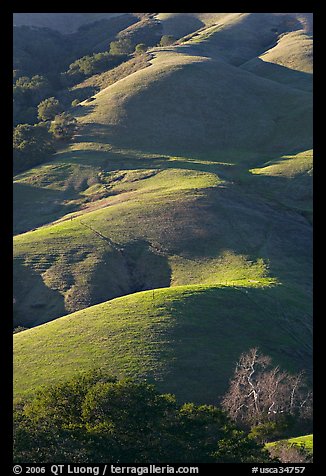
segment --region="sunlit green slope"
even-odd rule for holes
[[[15,335],[15,396],[33,393],[39,385],[59,381],[85,370],[98,368],[115,375],[127,375],[156,381],[161,390],[176,393],[180,399],[203,402],[216,402],[225,390],[239,354],[254,346],[258,346],[279,363],[292,370],[310,369],[311,337],[306,315],[310,312],[303,295],[281,286],[262,288],[194,285],[141,292],[100,304]]]

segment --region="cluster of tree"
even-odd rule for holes
[[[76,130],[77,122],[76,118],[69,114],[65,112],[55,116],[49,128],[49,132],[52,134],[55,139],[67,139],[71,138],[75,131]]]
[[[35,124],[38,119],[38,112],[37,108],[40,102],[52,96],[60,98],[65,107],[70,107],[73,98],[68,88],[87,77],[100,72],[111,69],[125,60],[130,51],[127,47],[127,42],[121,41],[121,48],[129,52],[116,55],[113,48],[112,53],[107,52],[108,40],[103,47],[103,52],[94,52],[100,39],[114,38],[121,28],[128,26],[137,20],[130,15],[115,21],[102,20],[85,26],[75,33],[68,36],[47,28],[34,28],[23,26],[14,28],[14,56],[13,91],[14,107],[13,111],[14,125],[21,124]]]
[[[144,43],[135,44],[131,39],[126,37],[127,38],[119,38],[109,42],[108,49],[107,51],[97,52],[83,56],[70,64],[68,70],[61,74],[61,82],[63,86],[70,86],[82,80],[86,77],[111,69],[116,66],[127,60],[129,55],[133,53],[141,54],[146,52],[148,46]],[[100,24],[103,22],[97,22]]]
[[[57,148],[56,141],[71,138],[76,128],[76,119],[68,113],[55,114],[60,107],[57,101],[53,98],[49,101],[44,101],[40,104],[39,113],[48,122],[41,122],[35,125],[25,124],[18,124],[13,131],[13,171],[15,175],[29,168],[40,164],[50,159],[51,155],[55,152]],[[53,118],[52,122],[48,121]]]
[[[135,52],[137,54],[146,52],[150,44],[142,42],[137,44],[129,38],[122,38],[116,41],[112,41],[110,44],[109,51],[110,55],[115,56],[124,56],[129,55]],[[173,35],[163,35],[157,45],[160,46],[168,46],[173,44],[176,40]]]
[[[211,405],[179,404],[174,395],[159,393],[153,385],[128,379],[119,380],[96,372],[86,373],[67,381],[38,391],[31,399],[22,401],[15,407],[14,442],[14,462],[79,462],[146,463],[175,463],[230,462],[243,463],[280,461],[286,463],[312,462],[312,456],[303,448],[297,448],[285,442],[278,443],[265,450],[266,441],[281,439],[298,430],[293,423],[299,421],[311,422],[311,393],[303,382],[302,374],[293,375],[272,367],[270,358],[260,354],[257,349],[251,349],[248,353],[241,355],[228,391],[223,399],[221,408]]]
[[[13,120],[14,130],[14,173],[18,173],[47,160],[56,149],[56,140],[69,138],[73,134],[77,121],[68,114],[63,112],[93,94],[88,92],[88,88],[73,90],[69,87],[90,76],[111,69],[125,61],[131,53],[141,54],[145,53],[149,44],[153,45],[157,41],[158,27],[155,22],[146,21],[142,27],[135,30],[134,36],[121,38],[117,35],[125,28],[138,21],[133,15],[127,14],[116,19],[98,21],[82,27],[75,33],[68,36],[47,28],[33,28],[25,26],[14,28]],[[164,46],[172,43],[176,40],[170,35],[163,35],[158,45]],[[138,43],[143,37],[145,42]]]
[[[109,51],[112,56],[124,56],[133,53],[135,49],[135,45],[132,43],[130,39],[126,38],[123,38],[116,41],[111,41],[109,47]]]
[[[51,80],[57,80],[61,72],[66,70],[69,65],[78,58],[107,50],[108,43],[113,40],[120,31],[138,20],[130,14],[113,19],[108,20],[104,19],[88,24],[81,26],[77,32],[67,35],[48,28],[41,28],[25,26],[14,27],[13,43],[14,45],[14,69],[20,71],[22,75],[28,76],[38,74],[49,76]]]
[[[56,115],[62,112],[63,112],[63,108],[62,104],[60,104],[59,100],[54,97],[50,97],[40,102],[37,109],[38,109],[38,119],[41,121],[48,121],[53,120]]]
[[[13,133],[13,170],[15,174],[25,170],[30,167],[40,164],[49,158],[55,151],[52,134],[48,130],[47,126],[42,123],[34,125],[24,124],[20,124],[15,127]]]
[[[14,460],[18,463],[27,461],[31,463],[58,462],[108,462],[121,464],[172,463],[235,462],[271,462],[270,454],[258,443],[236,427],[223,410],[211,405],[179,404],[173,394],[160,394],[153,385],[128,379],[118,380],[96,373],[88,373],[64,383],[40,390],[31,400],[20,403],[15,409],[14,428]]]
[[[114,68],[129,59],[130,54],[134,53],[139,55],[145,53],[149,47],[145,43],[141,43],[134,45],[127,39],[121,39],[116,41],[112,41],[109,47],[109,51],[83,56],[70,64],[68,70],[60,74],[62,87],[69,87],[78,83],[88,77]]]
[[[48,80],[43,75],[36,75],[32,77],[24,76],[18,76],[16,71],[16,78],[13,88],[13,109],[14,125],[22,123],[34,124],[37,120],[37,105],[46,98],[50,96],[53,90]]]
[[[38,120],[46,120],[40,116],[38,108],[41,102],[47,99],[51,101],[55,97],[61,97],[61,111],[63,106],[70,107],[72,100],[81,98],[71,98],[68,88],[90,76],[113,68],[127,60],[131,53],[142,54],[146,52],[148,46],[144,43],[136,44],[128,38],[122,38],[109,42],[108,51],[91,53],[80,57],[80,53],[87,50],[87,46],[81,46],[79,39],[81,33],[70,35],[69,41],[61,33],[45,28],[24,27],[14,28],[14,74],[13,97],[14,101],[13,110],[14,126],[18,124],[35,124]],[[105,37],[106,25],[107,21],[103,20],[91,25],[85,26],[82,30],[90,36],[92,45],[97,37],[96,32]],[[158,45],[165,46],[172,44],[176,39],[171,35],[163,35]],[[126,18],[122,21],[129,23],[135,21],[130,18]],[[89,44],[88,49],[92,49]]]
[[[70,107],[73,100],[76,99],[80,101],[85,99],[95,92],[93,88],[80,88],[75,90],[63,89],[56,90],[44,76],[37,75],[30,78],[26,76],[20,76],[18,71],[14,69],[13,100],[13,125],[22,124],[34,124],[40,121],[45,121],[52,120],[55,115]]]
[[[118,65],[126,59],[126,55],[118,57],[108,52],[102,52],[84,56],[71,63],[67,71],[61,74],[61,79],[62,85],[66,86],[70,86],[77,83],[81,81],[87,77],[94,75],[113,68]]]

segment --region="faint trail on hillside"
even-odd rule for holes
[[[146,281],[146,275],[144,280],[144,276],[139,279],[139,271],[141,275],[141,273],[137,259],[130,254],[130,249],[128,252],[128,249],[118,245],[109,238],[93,228],[93,227],[80,220],[79,223],[80,223],[102,239],[113,249],[118,252],[125,267],[128,273],[129,287],[129,292],[123,295],[132,294],[141,291],[156,288],[154,287]],[[169,282],[163,284],[163,287],[170,286],[171,282],[171,278],[169,276]],[[150,247],[156,250],[156,255],[158,255],[157,249],[152,246]]]
[[[87,224],[81,220],[79,220],[79,223],[89,229],[98,236],[104,240],[114,249],[123,255],[123,251],[124,251],[123,247],[120,247],[108,237],[107,237]]]

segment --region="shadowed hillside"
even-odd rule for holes
[[[65,33],[71,33],[77,30],[80,26],[102,19],[110,19],[124,14],[122,13],[15,13],[13,18],[14,22],[14,26],[19,26],[23,25],[50,28]]]
[[[134,149],[149,153],[159,153],[173,155],[211,156],[224,150],[227,155],[231,148],[243,151],[244,156],[251,152],[267,154],[286,153],[311,148],[311,98],[309,94],[256,76],[221,61],[177,53],[172,50],[157,52],[151,66],[141,70],[103,90],[95,96],[91,109],[84,103],[86,115],[79,109],[80,123],[84,126],[79,141],[94,142],[96,138],[120,148]]]

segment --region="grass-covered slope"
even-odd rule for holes
[[[312,91],[312,72],[313,40],[311,35],[307,34],[302,30],[299,30],[282,35],[274,46],[258,57],[252,59],[242,65],[242,68],[255,74],[296,88],[308,91]]]
[[[282,440],[275,442],[267,443],[266,446],[267,448],[271,447],[280,442],[286,442],[294,446],[302,447],[310,453],[313,453],[313,434],[302,436],[286,439],[288,440]]]
[[[151,66],[136,72],[97,93],[92,103],[84,102],[76,110],[83,132],[79,142],[106,142],[118,148],[130,149],[154,154],[189,155],[205,158],[223,150],[226,154],[236,149],[246,154],[254,152],[280,154],[311,148],[311,94],[265,79],[229,64],[221,60],[195,55],[196,51],[193,47],[181,47],[153,50],[154,59]]]
[[[128,169],[132,163],[136,167],[145,162],[129,159],[128,168],[123,171],[119,161],[118,171],[100,171],[100,181],[82,178],[83,165],[69,164],[55,164],[39,168],[37,183],[35,173],[22,175],[15,185],[24,192],[24,188],[41,196],[49,174],[61,171],[68,182],[52,182],[50,188],[44,188],[43,204],[45,213],[58,217],[56,222],[16,236],[14,240],[15,259],[14,266],[15,324],[31,326],[115,297],[141,290],[185,284],[245,283],[260,284],[273,281],[290,283],[310,294],[311,266],[311,227],[304,217],[292,206],[296,204],[294,196],[285,209],[279,207],[281,197],[285,200],[287,195],[260,197],[254,192],[261,187],[267,194],[268,186],[273,187],[265,175],[250,173],[240,180],[221,179],[217,173],[184,169],[182,160],[166,160],[164,168],[148,169]],[[74,184],[85,183],[77,198],[57,205],[56,214],[50,197],[70,192],[59,188]],[[26,216],[33,222],[32,201],[25,205],[21,223],[27,224]],[[163,161],[150,161],[152,166],[162,167]],[[66,215],[70,205],[76,210]],[[194,167],[202,165],[189,161]],[[220,165],[212,162],[212,168]]]
[[[306,151],[293,156],[286,156],[281,159],[274,160],[264,164],[264,166],[250,170],[251,174],[259,175],[262,180],[258,184],[258,180],[254,182],[259,191],[262,195],[267,197],[290,209],[298,211],[310,221],[312,221],[313,189],[312,187],[313,161],[312,151]]]
[[[311,435],[300,436],[300,437],[291,438],[287,440],[289,443],[294,445],[299,446],[303,445],[305,449],[312,453],[313,451],[313,434],[309,434]]]
[[[173,47],[151,49],[141,70],[135,62],[101,77],[90,79],[89,85],[102,88],[91,101],[85,101],[69,111],[78,118],[78,129],[70,144],[65,144],[51,161],[16,176],[14,180],[15,237],[14,242],[14,324],[35,328],[15,334],[16,394],[30,393],[41,384],[61,379],[88,368],[99,367],[116,374],[146,377],[158,381],[164,391],[175,392],[181,399],[215,401],[224,390],[239,354],[256,345],[287,369],[311,368],[311,290],[312,272],[311,183],[312,159],[311,148],[312,98],[305,79],[298,82],[296,74],[311,74],[305,69],[293,69],[289,63],[292,49],[289,39],[307,32],[298,15],[267,14],[184,14],[175,38],[188,34]],[[247,66],[266,52],[272,64],[281,68],[277,78]],[[176,14],[161,14],[157,17],[165,33],[172,34],[178,23]],[[305,52],[306,39],[297,37],[296,59],[312,60]],[[124,33],[139,35],[138,27]]]
[[[15,397],[34,392],[39,385],[59,381],[87,369],[100,368],[106,372],[121,376],[126,375],[155,380],[163,391],[174,392],[181,399],[203,402],[215,402],[225,390],[239,354],[257,345],[277,362],[289,369],[296,370],[310,367],[311,338],[306,316],[309,311],[303,295],[281,286],[260,288],[195,285],[141,292],[100,304],[15,335]]]

